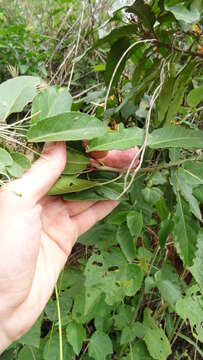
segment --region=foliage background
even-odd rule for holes
[[[202,263],[203,259],[202,206],[203,173],[202,160],[203,84],[202,79],[203,42],[202,1],[142,1],[85,1],[83,20],[81,16],[81,2],[60,0],[32,1],[0,1],[0,74],[1,82],[18,75],[37,75],[44,79],[41,95],[50,86],[68,87],[73,97],[72,109],[96,116],[105,122],[110,122],[113,129],[106,144],[107,149],[113,148],[112,137],[117,136],[119,150],[129,146],[129,134],[133,134],[133,144],[142,145],[143,133],[150,109],[149,139],[140,170],[128,192],[123,196],[119,207],[105,220],[79,239],[58,284],[58,296],[54,293],[42,315],[31,331],[2,355],[0,359],[62,359],[62,352],[59,345],[60,328],[63,334],[63,359],[119,359],[126,360],[137,359],[202,359],[201,345],[203,337]],[[6,181],[6,176],[19,176],[19,168],[13,168],[11,163],[3,163],[2,150],[6,150],[11,156],[14,150],[28,155],[21,145],[22,128],[8,139],[0,126],[0,158],[1,182]],[[115,198],[123,191],[123,178],[97,190],[78,192],[74,197],[83,198],[91,196],[102,198]],[[105,96],[118,62],[132,44],[132,50],[123,59],[118,69],[107,99],[107,111],[105,107]],[[89,180],[111,181],[116,173],[99,171]],[[31,107],[28,103],[24,110],[10,115],[6,120],[7,125],[24,116]],[[99,138],[90,142],[90,148],[101,150],[105,140]],[[155,103],[151,103],[154,93],[161,82],[160,93]],[[123,133],[115,135],[116,129],[128,130],[124,146]],[[57,303],[59,303],[62,323],[58,320]],[[140,40],[150,42],[133,45]],[[66,199],[72,198],[73,194],[66,194]],[[161,72],[165,78],[160,79]]]

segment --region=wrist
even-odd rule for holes
[[[11,343],[11,341],[3,330],[1,326],[1,323],[0,325],[0,355],[8,348]]]

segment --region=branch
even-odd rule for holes
[[[124,189],[122,193],[120,195],[118,199],[120,199],[129,189],[133,183],[134,180],[136,175],[141,168],[144,159],[145,151],[147,146],[149,131],[150,122],[151,118],[151,113],[155,103],[161,92],[164,83],[165,77],[164,70],[166,65],[166,61],[164,59],[160,75],[160,83],[153,93],[150,103],[150,105],[146,120],[145,131],[145,136],[143,145],[140,150],[135,156],[132,161],[129,167],[124,180]],[[127,184],[128,177],[134,164],[135,160],[140,152],[141,152],[141,154],[140,161],[138,166],[135,170],[128,185]]]
[[[179,52],[183,54],[187,54],[192,56],[193,58],[195,57],[199,57],[203,59],[203,54],[202,54],[199,52],[195,52],[189,49],[186,49],[186,50],[175,47],[175,46],[160,42],[157,40],[156,39],[156,43],[158,47],[164,47],[172,51],[173,50]]]

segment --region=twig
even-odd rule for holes
[[[178,333],[180,333],[185,323],[185,322],[183,319],[178,330],[176,333],[176,334],[171,344],[171,348],[173,346],[176,341],[178,337]]]
[[[195,52],[189,49],[184,49],[186,50],[178,48],[172,45],[173,46],[163,43],[162,43],[157,40],[156,39],[157,45],[157,46],[162,47],[164,47],[170,50],[175,50],[173,51],[180,52],[182,54],[187,54],[192,56],[193,57],[197,57],[195,56],[202,58],[203,58],[203,54],[202,54],[199,52]]]
[[[84,17],[85,6],[85,2],[83,1],[82,7],[83,6],[81,17],[80,26],[78,34],[77,41],[75,49],[75,57],[77,56],[78,50],[80,39],[81,32],[82,28],[82,25]],[[71,84],[74,71],[75,66],[75,62],[73,62],[73,63],[70,76],[68,86],[68,90],[70,90],[70,88]]]
[[[143,43],[154,42],[158,40],[154,39],[144,39],[146,40],[141,40],[137,41],[129,46],[123,54],[120,59],[115,68],[110,81],[106,96],[105,101],[104,108],[105,112],[107,108],[107,104],[111,88],[116,74],[120,65],[125,57],[131,50],[132,49],[137,45]]]
[[[75,46],[73,46],[66,56],[62,63],[60,65],[56,72],[51,79],[49,83],[50,86],[51,84],[58,74],[63,66],[64,66],[67,60],[71,55],[75,48]]]
[[[101,85],[103,85],[103,83],[100,83],[96,84],[87,89],[86,89],[80,93],[76,95],[73,96],[74,100],[75,99],[81,98],[80,97],[88,92],[93,89]]]
[[[139,164],[135,170],[128,185],[126,187],[128,177],[134,164],[135,160],[136,159],[137,159],[138,154],[135,154],[135,155],[129,167],[125,177],[124,185],[124,189],[122,193],[120,195],[118,199],[119,199],[128,191],[132,184],[136,175],[140,169],[142,165],[144,159],[145,151],[147,146],[149,130],[150,123],[151,117],[151,113],[155,103],[160,94],[165,80],[164,71],[166,65],[166,61],[164,59],[163,63],[160,76],[160,83],[153,93],[150,103],[150,105],[146,120],[145,129],[145,136],[143,145],[141,149],[140,148],[141,155]]]

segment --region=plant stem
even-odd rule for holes
[[[59,297],[57,285],[55,287],[56,298],[57,306],[58,319],[59,325],[59,344],[60,356],[60,360],[63,360],[63,348],[62,331],[62,326],[61,315],[60,308]]]

